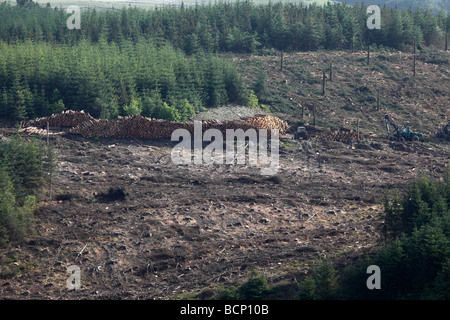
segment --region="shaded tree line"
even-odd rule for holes
[[[440,181],[427,176],[419,176],[408,186],[406,191],[402,194],[397,193],[386,197],[384,207],[384,223],[382,233],[384,237],[384,242],[372,256],[350,268],[342,279],[342,289],[346,297],[364,299],[420,299],[445,300],[450,299],[450,172],[448,169]],[[365,281],[369,275],[365,273],[368,265],[379,265],[381,272],[381,290],[368,290],[365,286]]]
[[[416,177],[402,194],[398,192],[386,196],[384,202],[384,210],[383,215],[384,221],[382,231],[383,241],[370,256],[362,257],[359,262],[347,267],[340,275],[328,261],[320,266],[316,272],[320,275],[327,275],[325,284],[333,289],[325,291],[332,294],[326,297],[334,299],[381,299],[385,300],[398,299],[419,299],[448,300],[450,295],[450,170],[447,170],[443,177],[439,180],[423,175]],[[369,290],[365,284],[369,276],[366,268],[371,265],[377,265],[380,269],[381,288]],[[312,280],[315,276],[300,285],[303,290],[300,295],[307,298],[325,297],[317,291],[324,288]]]
[[[225,2],[203,5],[173,7],[151,10],[133,8],[111,11],[83,10],[81,16],[81,29],[68,29],[65,22],[69,16],[64,10],[36,5],[29,1],[24,1],[24,5],[12,6],[6,3],[0,5],[0,118],[19,121],[60,112],[66,109],[85,110],[95,117],[112,119],[118,116],[141,114],[145,116],[181,121],[187,120],[197,111],[230,103],[253,106],[255,96],[245,84],[235,66],[215,55],[222,52],[273,53],[278,50],[365,49],[368,43],[400,49],[408,49],[415,39],[419,46],[441,45],[450,28],[450,15],[443,12],[436,14],[429,10],[401,10],[382,7],[382,30],[367,30],[366,23],[368,17],[365,5],[329,4],[323,6],[286,3],[255,4],[249,1]],[[263,92],[256,86],[257,96]]]
[[[256,4],[250,1],[238,1],[236,2],[218,2],[204,5],[169,7],[152,10],[133,8],[101,11],[91,10],[83,10],[81,16],[82,30],[69,30],[66,26],[66,21],[69,16],[64,10],[35,6],[11,6],[5,3],[0,5],[0,39],[9,42],[28,39],[56,43],[75,43],[82,40],[97,42],[104,38],[109,42],[119,43],[125,40],[136,42],[143,38],[148,39],[158,38],[169,41],[175,48],[182,49],[188,54],[192,54],[200,50],[206,52],[255,52],[262,49],[292,50],[343,49],[364,49],[369,44],[405,50],[411,46],[415,37],[418,44],[443,46],[446,34],[450,28],[450,15],[442,10],[436,13],[429,9],[416,8],[400,9],[383,6],[381,10],[381,30],[368,30],[366,24],[368,16],[365,4],[329,3],[323,6],[276,2],[264,4]]]
[[[8,138],[0,140],[0,248],[4,248],[10,243],[17,243],[22,241],[33,232],[34,222],[33,212],[35,209],[36,203],[44,194],[42,188],[48,183],[55,166],[54,153],[51,145],[43,145],[42,141],[36,140],[26,140],[18,136],[16,137]],[[0,277],[3,272],[0,268]]]
[[[441,10],[450,10],[450,3],[446,0],[371,0],[370,3],[374,5],[396,7],[402,9],[406,9],[413,8],[411,9],[424,8],[428,8],[433,10],[438,13]],[[359,3],[364,2],[361,0],[344,0],[339,2],[345,2],[351,4]],[[368,1],[365,2],[368,3]]]
[[[249,280],[237,287],[231,287],[220,291],[216,298],[225,299],[276,299],[280,297],[304,300],[405,300],[409,299],[418,300],[448,300],[450,296],[450,171],[448,169],[440,181],[428,176],[417,176],[402,195],[398,192],[386,196],[384,202],[382,241],[370,255],[361,256],[343,269],[338,270],[330,258],[321,258],[314,269],[298,283],[296,290],[291,288],[287,291],[287,285],[271,286],[264,275],[254,274]],[[367,288],[367,281],[371,274],[366,271],[371,264],[380,268],[380,289],[371,289]]]
[[[188,58],[182,51],[174,49],[169,43],[142,39],[135,43],[124,40],[118,43],[101,40],[96,44],[84,39],[74,44],[57,44],[27,40],[10,44],[0,41],[0,117],[16,121],[20,121],[63,111],[67,109],[84,110],[95,117],[112,119],[118,116],[139,115],[177,121],[188,120],[195,112],[207,107],[215,107],[230,103],[246,105],[250,94],[236,68],[212,54],[202,52]]]

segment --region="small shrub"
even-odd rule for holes
[[[258,300],[263,299],[265,295],[266,295],[270,292],[266,277],[264,275],[260,276],[258,272],[254,271],[250,280],[249,280],[240,287],[238,291],[241,299],[248,300]]]
[[[303,300],[314,300],[316,297],[316,283],[313,277],[309,276],[310,277],[307,277],[302,281],[298,284],[299,290],[298,299]]]
[[[248,99],[248,107],[254,109],[258,108],[259,100],[258,102],[258,98],[252,91]]]
[[[238,287],[233,286],[229,288],[222,290],[220,294],[219,293],[219,298],[223,300],[260,300],[268,298],[269,294],[272,293],[273,289],[269,287],[266,277],[264,275],[260,275],[256,270],[254,270],[249,280]]]

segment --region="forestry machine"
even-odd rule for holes
[[[388,139],[392,141],[419,141],[421,137],[422,139],[422,135],[423,134],[410,131],[409,127],[405,126],[400,130],[397,124],[389,115],[385,115],[385,122],[387,133],[387,139]],[[390,134],[390,130],[389,123],[393,126],[395,130],[395,135],[394,133],[392,137]]]
[[[294,139],[308,139],[308,134],[305,127],[301,126],[299,126],[294,134]]]

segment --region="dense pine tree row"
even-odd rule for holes
[[[36,6],[30,8],[26,6],[13,7],[5,3],[0,5],[0,39],[8,42],[27,39],[57,43],[74,43],[83,39],[96,42],[103,38],[118,43],[125,39],[135,42],[143,38],[161,38],[167,40],[176,48],[184,49],[188,53],[193,53],[200,49],[207,52],[253,52],[259,49],[299,50],[332,49],[350,49],[353,43],[356,48],[365,48],[368,43],[401,49],[411,44],[415,36],[420,44],[442,46],[445,39],[445,34],[450,28],[450,16],[443,11],[435,14],[430,10],[418,9],[414,10],[400,10],[393,8],[381,7],[381,30],[368,30],[366,24],[368,16],[365,5],[329,4],[323,6],[276,2],[265,4],[255,4],[249,1],[219,2],[207,5],[171,7],[155,10],[148,10],[133,8],[111,11],[86,10],[81,12],[81,30],[69,30],[66,26],[66,20],[71,15],[62,10]]]
[[[12,44],[0,43],[0,117],[19,121],[59,112],[66,109],[85,110],[95,117],[114,118],[120,115],[134,115],[138,114],[171,120],[186,120],[197,111],[205,107],[214,107],[228,103],[247,104],[249,93],[236,69],[212,54],[198,54],[194,57],[187,57],[182,51],[176,50],[169,44],[158,44],[144,39],[134,44],[125,40],[117,44],[100,40],[96,45],[84,40],[72,45],[27,41]]]
[[[385,238],[385,245],[379,247],[371,258],[351,266],[343,279],[342,289],[347,299],[407,299],[448,300],[450,296],[450,253],[449,249],[450,241],[450,173],[449,169],[439,181],[427,176],[417,176],[402,195],[397,194],[386,198],[384,206],[385,217],[383,231]],[[378,265],[381,270],[381,290],[368,290],[359,284],[364,283],[368,276],[366,270],[368,265]]]
[[[70,15],[63,10],[44,7],[26,1],[21,5],[0,4],[0,117],[18,121],[43,116],[66,109],[85,110],[95,117],[114,118],[120,115],[138,114],[172,120],[187,120],[196,110],[231,103],[247,105],[252,96],[235,67],[214,55],[219,52],[273,52],[277,50],[360,49],[372,44],[408,50],[415,37],[419,45],[443,45],[445,34],[450,28],[450,15],[421,10],[402,10],[382,8],[382,30],[368,30],[366,23],[368,16],[365,5],[330,4],[323,6],[282,3],[273,3],[258,5],[248,1],[231,3],[223,2],[208,5],[184,6],[152,10],[132,8],[113,11],[86,10],[81,12],[81,29],[69,29],[66,22]]]
[[[370,0],[370,2],[365,0],[366,4],[367,4],[383,6],[396,7],[400,9],[406,9],[413,8],[411,9],[424,8],[428,8],[433,10],[438,13],[441,10],[450,10],[450,2],[447,0]],[[341,2],[345,2],[349,4],[361,3],[363,0],[338,0]]]
[[[33,231],[34,221],[33,213],[37,200],[40,200],[43,195],[42,187],[50,181],[52,173],[55,167],[55,161],[52,147],[48,145],[43,145],[42,141],[36,140],[27,140],[17,137],[8,138],[0,140],[0,249],[4,248],[10,242],[14,242],[21,241]],[[4,274],[4,269],[0,268],[0,279]]]

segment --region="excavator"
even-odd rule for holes
[[[422,134],[420,133],[413,132],[408,128],[410,127],[405,126],[400,130],[398,125],[397,124],[389,115],[385,115],[385,119],[384,117],[387,133],[387,139],[388,139],[392,141],[397,141],[401,142],[406,141],[418,141],[422,138]],[[393,126],[395,130],[395,134],[391,135],[389,124]]]

